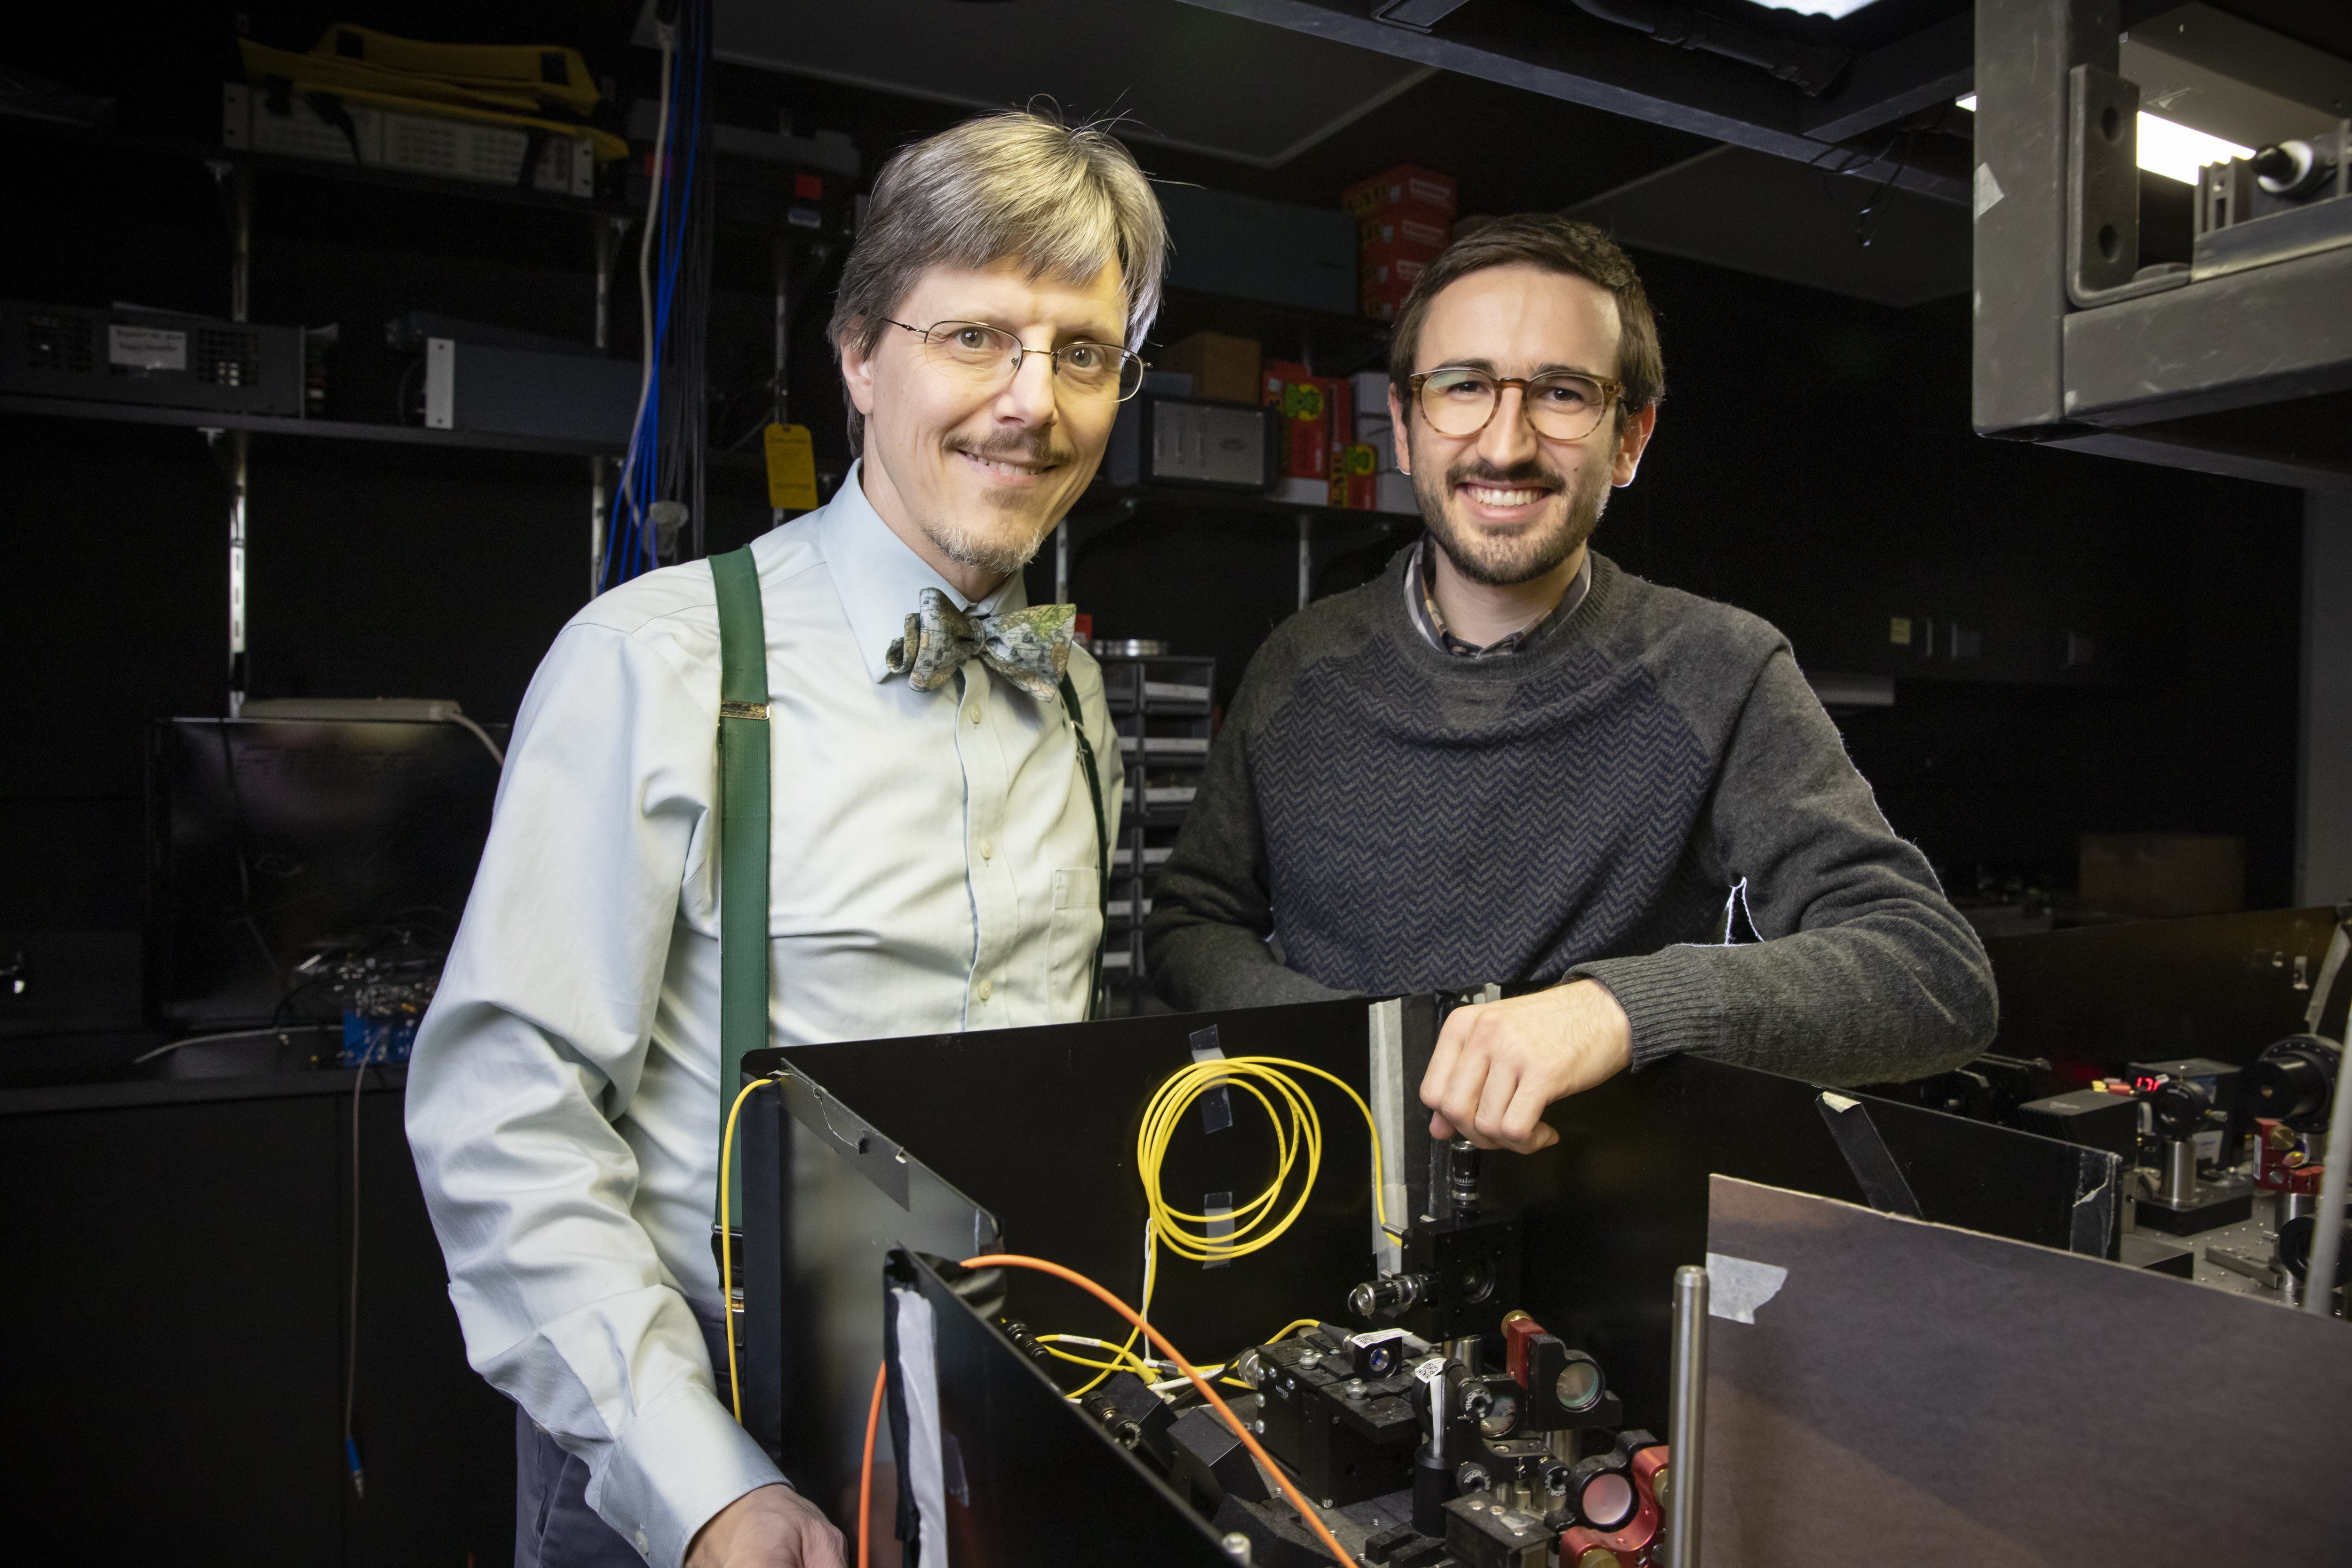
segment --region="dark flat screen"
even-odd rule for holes
[[[312,943],[404,927],[446,939],[454,932],[487,836],[499,768],[478,737],[454,725],[436,722],[175,719],[154,723],[150,746],[151,931],[158,1011],[166,1024],[211,1029],[335,1017],[340,1006],[323,985],[307,985],[292,972]]]

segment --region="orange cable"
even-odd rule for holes
[[[1047,1273],[1086,1289],[1122,1315],[1158,1345],[1225,1420],[1252,1455],[1265,1466],[1304,1521],[1345,1568],[1360,1568],[1260,1444],[1192,1364],[1183,1358],[1159,1331],[1108,1289],[1074,1270],[1046,1260],[1017,1255],[988,1254],[964,1259],[960,1266],[968,1268],[1010,1266]]]
[[[857,1568],[868,1568],[868,1540],[871,1507],[874,1454],[878,1419],[885,1398],[887,1368],[886,1364],[877,1368],[865,1430],[857,1527]]]

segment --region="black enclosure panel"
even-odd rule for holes
[[[1327,1068],[1364,1092],[1369,1074],[1369,1003],[1355,1001],[783,1049],[747,1058],[747,1073],[783,1067],[821,1085],[878,1135],[995,1217],[1006,1248],[1067,1265],[1133,1302],[1139,1292],[1144,1206],[1133,1148],[1143,1109],[1161,1082],[1190,1061],[1190,1036],[1213,1024],[1224,1054],[1286,1057]],[[1486,1203],[1523,1215],[1525,1286],[1495,1314],[1518,1306],[1600,1360],[1634,1426],[1665,1423],[1669,1289],[1675,1267],[1705,1260],[1707,1178],[1712,1172],[1856,1203],[1867,1201],[1821,1110],[1821,1090],[1796,1079],[1680,1057],[1554,1105],[1547,1114],[1561,1142],[1537,1155],[1490,1154],[1485,1163]],[[1324,1127],[1323,1172],[1298,1224],[1267,1249],[1214,1268],[1162,1256],[1151,1318],[1190,1358],[1223,1359],[1300,1316],[1348,1322],[1347,1289],[1373,1273],[1364,1119],[1335,1091],[1312,1086]],[[1848,1095],[1927,1218],[2063,1249],[2105,1254],[2113,1243],[2116,1193],[2113,1155],[1921,1108]],[[1235,1094],[1234,1128],[1207,1135],[1194,1110],[1164,1165],[1170,1200],[1185,1208],[1211,1191],[1253,1196],[1273,1171],[1272,1138],[1255,1100]],[[748,1389],[782,1385],[761,1363],[806,1362],[829,1347],[790,1343],[800,1284],[780,1309],[757,1300],[760,1284],[789,1278],[774,1265],[777,1163],[773,1112],[746,1197],[753,1368]],[[1006,1281],[1008,1312],[1036,1329],[1123,1339],[1127,1325],[1066,1285],[1017,1274]],[[1429,1048],[1406,1029],[1406,1122],[1426,1121],[1414,1096]],[[897,1150],[834,1151],[890,1181]]]
[[[932,1309],[942,1448],[953,1443],[946,1552],[924,1551],[922,1562],[981,1564],[1115,1562],[1132,1568],[1214,1568],[1231,1563],[1213,1531],[1129,1453],[1113,1445],[992,1325],[966,1306],[923,1260],[906,1260],[914,1286]]]
[[[164,1020],[193,1027],[230,1027],[337,1015],[336,1002],[320,988],[290,993],[288,973],[314,941],[362,934],[387,922],[416,922],[446,938],[454,933],[485,841],[499,770],[478,738],[454,724],[177,719],[150,728],[151,924],[157,1004]]]
[[[1489,1160],[1488,1201],[1522,1206],[1526,1224],[1524,1301],[1548,1329],[1596,1356],[1625,1404],[1628,1423],[1664,1431],[1667,1412],[1671,1281],[1675,1267],[1705,1262],[1708,1176],[1714,1173],[1857,1204],[1868,1201],[1817,1107],[1822,1090],[1801,1080],[1691,1058],[1676,1058],[1553,1105],[1546,1114],[1561,1142],[1538,1155]],[[2074,1241],[2078,1197],[2103,1215],[2079,1248],[2105,1256],[2113,1245],[2116,1189],[2113,1155],[1921,1108],[1852,1094],[1883,1141],[1927,1219],[2064,1250]]]
[[[2000,1026],[1994,1049],[2011,1056],[2047,1058],[2069,1088],[2137,1061],[2200,1056],[2233,1064],[2248,1063],[2273,1041],[2304,1030],[2304,1017],[2336,920],[2333,909],[2315,908],[2151,921],[1995,938],[1986,942],[2000,994]],[[2342,987],[2324,1021],[2327,1032],[2339,1035],[2346,1018]]]
[[[1135,1166],[1135,1141],[1145,1106],[1163,1081],[1192,1061],[1188,1036],[1213,1023],[1226,1056],[1276,1056],[1322,1068],[1367,1092],[1366,1004],[1346,1001],[1220,1014],[1169,1016],[856,1044],[806,1046],[747,1057],[746,1071],[765,1070],[778,1058],[815,1080],[1003,1224],[1003,1246],[1076,1268],[1131,1303],[1140,1296],[1145,1205]],[[1370,1141],[1363,1117],[1336,1089],[1299,1074],[1314,1100],[1323,1125],[1322,1169],[1304,1214],[1275,1246],[1215,1268],[1161,1255],[1151,1319],[1190,1359],[1216,1361],[1272,1335],[1292,1317],[1345,1318],[1347,1291],[1369,1274],[1370,1248]],[[1274,1174],[1273,1131],[1254,1100],[1234,1093],[1233,1128],[1203,1136],[1197,1110],[1162,1166],[1171,1203],[1197,1214],[1203,1194],[1230,1191],[1245,1203]],[[1038,1276],[1008,1279],[1008,1312],[1038,1329],[1124,1339],[1129,1325],[1076,1289]],[[747,1225],[762,1213],[747,1187]]]
[[[362,1265],[355,1426],[366,1473],[366,1498],[353,1498],[341,1446],[352,1210],[352,1096],[320,1082],[317,1092],[14,1113],[0,1107],[0,1250],[10,1261],[0,1370],[18,1441],[9,1461],[13,1553],[27,1561],[235,1563],[254,1568],[505,1563],[512,1552],[513,1409],[468,1369],[403,1131],[400,1093],[373,1087],[360,1103]]]

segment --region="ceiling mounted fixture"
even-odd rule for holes
[[[1832,19],[1842,19],[1873,4],[1875,0],[1750,0],[1755,4],[1768,8],[1823,16]]]
[[[1600,19],[1647,34],[1656,42],[1730,58],[1759,68],[1813,99],[1826,93],[1843,73],[1853,56],[1845,51],[1790,42],[1727,22],[1668,0],[1570,0],[1578,8]],[[1844,0],[1820,0],[1824,5],[1841,5]]]
[[[1048,98],[1075,119],[1118,115],[1120,139],[1202,153],[1259,168],[1278,168],[1360,117],[1435,74],[1435,68],[1167,0],[1023,0],[1018,4],[943,4],[931,0],[714,0],[714,56],[721,61],[979,110],[1001,110]],[[653,0],[646,0],[637,41],[649,41]]]

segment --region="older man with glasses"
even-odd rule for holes
[[[519,712],[487,849],[436,999],[418,1035],[407,1092],[408,1129],[472,1363],[519,1405],[517,1561],[525,1565],[838,1565],[840,1533],[794,1491],[729,1411],[725,1301],[712,1252],[722,1121],[742,1043],[719,942],[724,891],[766,904],[765,948],[751,947],[751,1041],[786,1044],[1044,1024],[1087,1017],[1097,992],[1108,843],[1116,837],[1121,764],[1097,667],[1071,639],[1071,606],[1027,606],[1020,570],[1094,475],[1159,303],[1167,238],[1155,195],[1126,151],[1102,132],[1020,112],[981,118],[898,153],[878,176],[830,326],[850,403],[854,466],[832,501],[728,558],[656,572],[597,598],[559,634]],[[721,884],[719,726],[742,725],[770,769],[772,828],[764,868]],[[729,729],[727,824],[735,831],[735,734]],[[765,696],[738,700],[740,668]]]
[[[1188,822],[1157,887],[1146,952],[1160,994],[1181,1007],[1220,1007],[1505,982],[1522,994],[1450,1016],[1420,1089],[1436,1135],[1528,1152],[1558,1141],[1545,1108],[1622,1071],[1685,1051],[1842,1084],[1920,1076],[1966,1061],[1991,1038],[1997,1005],[1985,952],[1916,849],[1892,833],[1779,633],[1754,616],[1634,578],[1588,547],[1612,489],[1631,484],[1654,428],[1664,369],[1651,308],[1630,259],[1591,225],[1541,215],[1502,220],[1455,243],[1416,282],[1392,332],[1389,405],[1428,531],[1374,584],[1316,605],[1278,627],[1247,670]]]

